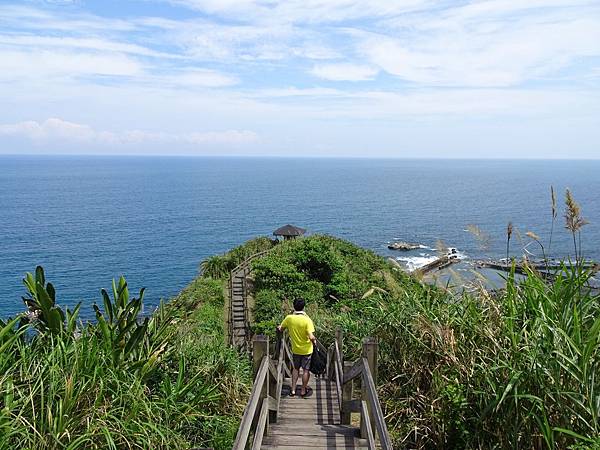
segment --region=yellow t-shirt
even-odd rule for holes
[[[309,337],[309,333],[314,333],[315,329],[312,320],[305,314],[300,314],[297,313],[286,316],[281,325],[282,327],[287,329],[292,343],[292,353],[299,355],[308,355],[313,353],[313,345]]]

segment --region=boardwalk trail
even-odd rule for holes
[[[341,422],[338,397],[334,383],[327,380],[311,378],[309,385],[309,395],[305,398],[287,396],[292,379],[286,378],[284,382],[284,388],[277,417],[277,422],[270,425],[268,436],[263,437],[260,449],[284,449],[289,450],[301,448],[313,449],[332,449],[336,448],[349,449],[368,449],[366,439],[360,439],[360,428],[344,425]],[[295,390],[300,393],[300,382]]]
[[[250,329],[249,299],[252,289],[248,277],[251,272],[251,264],[253,260],[267,254],[268,250],[256,254],[250,257],[234,268],[230,274],[229,287],[228,318],[228,323],[229,341],[231,345],[241,350],[249,350],[248,345],[250,337]]]
[[[371,338],[364,339],[362,355],[355,362],[344,361],[342,330],[337,331],[335,340],[327,350],[319,344],[321,350],[327,354],[327,369],[325,374],[319,378],[311,376],[308,395],[304,398],[299,396],[289,397],[291,386],[292,355],[286,334],[279,333],[272,354],[267,336],[259,335],[250,339],[249,299],[252,288],[249,279],[252,260],[267,253],[263,252],[249,258],[232,271],[229,286],[229,317],[230,344],[243,351],[252,351],[254,371],[254,382],[250,398],[245,409],[233,450],[253,449],[312,450],[329,449],[375,449],[392,450],[391,443],[376,389],[377,375],[377,342]],[[296,392],[301,392],[298,385]]]
[[[248,320],[246,288],[247,267],[243,266],[238,268],[232,272],[230,282],[230,303],[229,324],[231,344],[237,348],[245,348],[247,339],[249,335],[248,330],[249,325]]]

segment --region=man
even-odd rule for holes
[[[316,340],[314,333],[314,324],[308,315],[304,312],[305,302],[302,298],[294,300],[294,313],[286,316],[281,325],[277,327],[279,331],[287,328],[292,344],[293,361],[292,382],[290,396],[295,396],[296,384],[299,377],[299,369],[303,368],[301,396],[305,398],[307,391],[307,387],[310,375],[310,363],[313,350],[313,345]]]

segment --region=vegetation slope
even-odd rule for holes
[[[275,325],[291,310],[293,299],[301,297],[307,300],[307,311],[314,321],[321,341],[331,343],[337,326],[344,330],[350,359],[357,358],[362,337],[375,336],[379,341],[379,393],[396,448],[593,448],[600,446],[599,408],[600,404],[600,297],[585,287],[592,274],[577,265],[565,266],[550,285],[532,270],[519,284],[510,276],[505,290],[494,296],[482,289],[475,294],[454,294],[419,282],[375,254],[344,241],[326,236],[314,236],[281,243],[265,257],[254,261],[256,333],[273,334]]]
[[[168,304],[162,304],[150,317],[141,317],[143,291],[136,297],[131,296],[124,278],[113,284],[112,292],[100,292],[95,323],[85,324],[78,320],[79,306],[72,311],[59,308],[53,286],[46,281],[41,267],[25,278],[27,314],[0,323],[0,449],[100,449],[151,449],[209,446],[218,449],[230,448],[252,383],[248,359],[227,346],[223,314],[228,272],[248,256],[269,248],[269,254],[253,262],[255,296],[253,332],[273,335],[277,323],[290,311],[293,299],[304,297],[321,341],[329,345],[338,326],[345,332],[347,358],[358,357],[363,336],[379,338],[379,393],[396,448],[479,448],[483,449],[550,448],[600,448],[600,296],[587,286],[592,274],[576,262],[557,270],[551,283],[531,268],[518,283],[511,273],[503,291],[492,294],[486,291],[456,294],[422,283],[375,254],[344,241],[328,236],[314,236],[276,244],[266,238],[254,239],[224,255],[213,256],[202,263],[202,274]],[[576,228],[572,229],[577,255]]]

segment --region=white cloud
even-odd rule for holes
[[[90,141],[99,138],[105,138],[106,136],[96,132],[89,126],[61,120],[56,118],[50,118],[42,123],[34,121],[26,121],[13,124],[8,124],[0,125],[0,135],[9,136],[25,137],[35,141],[44,141],[56,139],[60,140],[83,141]]]
[[[0,117],[2,142],[33,142],[38,150],[50,143],[84,143],[109,152],[114,148],[154,148],[168,154],[172,149],[240,145],[257,153],[270,146],[273,152],[292,153],[301,144],[318,148],[324,135],[329,135],[328,148],[339,142],[356,145],[350,136],[362,130],[364,141],[390,148],[380,137],[394,135],[400,126],[463,121],[465,131],[487,120],[496,124],[522,120],[521,137],[532,122],[531,135],[547,136],[540,123],[564,124],[563,142],[583,139],[588,148],[594,144],[590,124],[600,116],[597,59],[600,55],[600,5],[597,0],[469,0],[465,2],[422,0],[177,0],[193,9],[178,9],[169,17],[146,17],[147,11],[168,11],[170,5],[132,5],[127,20],[87,14],[85,1],[70,7],[31,7],[0,5]],[[29,118],[69,117],[77,124],[58,119],[21,122]],[[9,146],[0,145],[0,151],[10,151]],[[201,123],[202,132],[194,132]]]
[[[45,36],[25,34],[21,35],[5,35],[0,35],[0,45],[7,46],[14,48],[24,48],[33,49],[37,48],[48,49],[61,49],[90,50],[102,52],[121,53],[166,58],[174,58],[175,55],[162,52],[157,52],[145,47],[139,45],[92,37],[67,37]]]
[[[362,81],[374,79],[378,72],[378,70],[370,66],[345,63],[339,63],[337,64],[331,64],[317,65],[311,70],[311,74],[320,78],[333,81]]]
[[[54,51],[44,50],[40,51],[28,50],[0,50],[0,79],[18,81],[24,79],[33,79],[42,80],[54,77],[72,77],[92,75],[131,76],[142,73],[142,65],[134,59],[122,54],[112,54],[77,52]]]
[[[384,30],[375,34],[356,29],[348,32],[358,40],[359,53],[370,62],[385,71],[406,80],[423,85],[476,86],[515,86],[530,80],[555,76],[562,69],[579,63],[582,58],[600,56],[600,9],[596,6],[573,9],[573,4],[562,0],[519,2],[504,0],[472,2],[465,7],[451,8],[437,15],[423,14],[414,16],[412,22],[408,17],[388,21]]]
[[[434,2],[426,0],[371,0],[367,2],[363,0],[271,0],[267,1],[259,0],[167,0],[173,3],[206,12],[248,21],[252,20],[285,22],[290,23],[333,23],[348,20],[383,17],[412,11]]]
[[[164,77],[158,77],[160,81],[166,82],[176,86],[193,88],[194,87],[223,87],[235,85],[240,81],[237,78],[211,70],[203,69],[192,69],[170,74]]]
[[[135,130],[121,132],[99,131],[87,125],[75,123],[56,118],[49,118],[43,122],[31,121],[25,121],[12,124],[0,124],[0,136],[23,138],[33,141],[39,144],[46,144],[53,141],[69,143],[90,143],[103,145],[154,144],[180,144],[201,145],[205,144],[240,145],[258,142],[259,138],[255,132],[246,130],[234,130],[178,133],[155,132]]]

